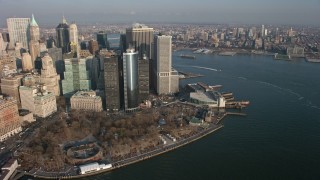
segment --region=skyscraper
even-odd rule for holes
[[[8,18],[7,21],[7,25],[10,38],[10,43],[12,47],[13,47],[16,42],[18,42],[22,43],[23,48],[24,48],[28,49],[29,39],[30,41],[29,32],[28,34],[30,19],[28,18]]]
[[[153,80],[154,84],[154,86],[158,94],[166,94],[178,92],[179,88],[179,80],[177,79],[178,75],[177,71],[172,69],[172,37],[170,36],[160,35],[155,37],[155,60],[153,64],[153,76],[155,79]]]
[[[149,59],[148,59],[145,54],[141,60],[140,58],[138,62],[139,76],[139,95],[140,101],[147,100],[149,95],[149,84],[150,78],[149,67]]]
[[[40,54],[40,45],[39,41],[31,40],[29,43],[30,53],[33,66],[34,68],[35,66],[35,62],[38,56],[39,58]]]
[[[39,41],[40,39],[40,32],[39,27],[35,19],[33,14],[32,13],[32,18],[31,18],[29,30],[30,34],[30,40],[35,41]]]
[[[102,49],[108,48],[108,44],[107,33],[106,33],[102,31],[101,31],[97,33],[97,40],[99,47],[100,51]]]
[[[266,26],[262,25],[261,30],[261,37],[264,37],[265,35],[265,27]]]
[[[138,63],[138,52],[135,52],[134,49],[129,49],[124,53],[123,54],[123,74],[124,100],[124,106],[126,111],[128,111],[135,110],[139,105],[139,90]]]
[[[69,25],[68,25],[66,20],[64,16],[63,17],[62,22],[56,27],[56,31],[57,45],[55,45],[59,48],[62,48],[63,53],[67,53],[70,52],[70,44],[69,29]]]
[[[120,99],[121,94],[120,91],[120,73],[119,75],[120,69],[120,61],[118,56],[114,55],[111,55],[113,56],[103,58],[104,62],[104,74],[105,88],[106,106],[106,110],[108,111],[112,110],[113,111],[117,111],[121,108]]]
[[[99,46],[97,41],[95,40],[90,40],[89,43],[89,47],[88,48],[91,54],[94,55],[99,51]]]
[[[78,58],[79,49],[80,51],[79,47],[78,36],[78,32],[77,25],[75,23],[71,23],[73,24],[70,24],[70,50],[78,55],[77,56]]]
[[[2,55],[4,50],[5,50],[6,46],[5,48],[6,44],[5,46],[5,40],[4,42],[1,32],[0,34],[0,57]]]
[[[30,54],[28,53],[23,53],[22,56],[22,65],[23,71],[27,72],[32,70],[33,68],[32,60]]]
[[[75,91],[82,90],[91,90],[91,82],[89,74],[90,74],[86,67],[86,59],[82,59],[74,58],[72,59],[65,59],[65,65],[64,80],[62,80],[62,85],[63,95],[67,97],[71,97],[71,96]]]
[[[126,47],[130,48],[131,47],[135,49],[135,51],[138,51],[139,53],[139,58],[142,58],[144,53],[145,54],[146,54],[149,59],[152,59],[152,48],[154,32],[154,29],[142,24],[137,24],[139,23],[135,24],[132,24],[134,25],[130,28],[127,28],[126,31]]]
[[[58,75],[54,66],[52,58],[50,57],[48,53],[46,53],[41,59],[42,65],[40,78],[36,80],[41,83],[45,84],[46,88],[47,88],[48,92],[52,92],[55,96],[59,96],[60,95],[60,91],[59,84],[60,76]]]

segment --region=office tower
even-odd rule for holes
[[[52,93],[56,96],[58,96],[60,95],[60,91],[59,84],[60,76],[58,75],[54,66],[52,58],[50,57],[48,53],[46,53],[41,59],[41,63],[42,65],[41,70],[41,74],[39,78],[36,78],[36,82],[37,81],[41,83],[46,85],[47,91]]]
[[[121,94],[120,91],[120,79],[119,75],[120,69],[121,68],[119,63],[120,61],[118,56],[114,55],[111,56],[103,58],[104,62],[104,74],[105,88],[106,106],[106,110],[109,111],[117,111],[119,110],[121,106],[120,99]]]
[[[120,41],[119,46],[122,53],[125,52],[128,47],[126,45],[126,34],[121,34],[120,37]]]
[[[148,59],[145,54],[141,60],[140,58],[138,62],[139,76],[139,95],[140,101],[143,101],[148,99],[149,93],[149,82],[150,80],[149,75],[150,77],[149,68],[150,68],[149,63],[149,59]]]
[[[99,47],[98,42],[94,40],[90,40],[89,43],[89,44],[88,48],[91,54],[94,55],[99,51]]]
[[[56,47],[56,41],[55,40],[52,36],[48,38],[50,39],[47,40],[47,45],[46,45],[48,49],[55,47]]]
[[[30,40],[29,34],[28,32],[30,20],[29,18],[8,18],[7,21],[7,25],[10,38],[10,44],[12,47],[18,42],[22,43],[22,47],[26,49],[28,49],[29,40]]]
[[[19,90],[19,86],[21,86],[21,80],[23,77],[23,75],[11,74],[7,76],[6,76],[1,79],[1,90],[2,94],[4,94],[8,96],[10,96],[16,99],[19,107],[20,105],[20,99]]]
[[[49,48],[48,51],[49,56],[51,57],[56,69],[57,74],[61,75],[60,76],[60,79],[64,79],[63,72],[64,74],[65,68],[65,67],[62,54],[62,50],[61,48],[53,47],[51,48]]]
[[[153,68],[154,85],[156,90],[158,94],[163,94],[176,93],[178,90],[177,86],[179,86],[179,81],[177,81],[177,71],[173,70],[172,67],[172,38],[171,36],[167,36],[161,35],[163,36],[156,36],[155,39],[155,60],[153,64]]]
[[[19,88],[21,100],[21,105],[23,110],[24,109],[28,110],[31,112],[35,115],[39,117],[45,118],[57,111],[56,98],[54,94],[50,92],[48,92],[45,85],[38,85],[34,86],[20,86]]]
[[[80,49],[83,50],[87,50],[87,42],[84,41],[80,43]]]
[[[139,54],[139,58],[142,58],[144,53],[146,54],[149,59],[152,59],[152,48],[154,32],[154,29],[142,24],[137,24],[134,24],[133,25],[131,28],[127,28],[126,31],[126,47],[131,48],[131,47],[135,49],[136,52],[137,50]]]
[[[76,57],[78,57],[79,49],[78,35],[78,31],[77,26],[75,23],[71,23],[73,24],[70,24],[70,46],[71,50],[70,48],[71,52],[72,52],[76,54]]]
[[[33,66],[34,68],[35,66],[35,61],[39,56],[40,58],[40,45],[39,41],[37,41],[31,40],[29,43],[30,53]]]
[[[63,16],[62,22],[56,27],[56,31],[57,45],[56,45],[58,48],[62,48],[63,53],[67,53],[70,52],[70,48],[69,46],[70,44],[69,29],[70,31],[69,26],[67,23],[66,19]]]
[[[0,57],[3,53],[4,55],[5,48],[6,50],[6,45],[5,40],[4,42],[1,32],[0,34]]]
[[[7,32],[3,32],[2,35],[4,42],[10,43],[8,42],[10,42],[9,33]]]
[[[30,40],[35,41],[39,41],[40,39],[40,32],[39,27],[35,19],[33,14],[32,13],[32,18],[31,18],[29,30],[30,34]]]
[[[123,78],[124,98],[124,106],[126,111],[128,111],[135,110],[139,105],[139,86],[138,65],[138,52],[135,52],[134,49],[129,49],[124,53],[123,54]]]
[[[8,97],[6,98],[2,96],[4,95],[0,95],[0,143],[9,137],[22,131],[20,123],[19,114],[18,109],[17,102],[14,98]]]
[[[102,101],[101,97],[96,95],[96,92],[91,90],[92,91],[79,91],[73,95],[72,96],[70,99],[71,109],[74,109],[88,111],[101,112],[103,109],[102,105]]]
[[[266,26],[262,25],[261,30],[261,37],[264,37],[265,35],[265,27]]]
[[[101,31],[97,33],[97,40],[99,47],[100,50],[103,49],[109,48],[108,45],[107,33],[106,33],[102,31]]]
[[[23,71],[28,72],[29,72],[33,69],[33,65],[31,57],[29,53],[23,53],[22,56],[22,65]]]
[[[84,90],[91,90],[91,86],[90,73],[87,69],[86,66],[86,59],[82,59],[75,58],[71,59],[65,59],[65,65],[64,80],[62,80],[62,87],[63,95],[67,97],[71,97],[75,91]]]

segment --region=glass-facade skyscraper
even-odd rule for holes
[[[62,48],[62,52],[65,53],[71,52],[70,51],[70,32],[69,25],[68,25],[66,20],[63,16],[63,19],[61,23],[56,27],[56,36],[57,40],[56,45],[58,48]]]
[[[10,38],[10,42],[12,46],[13,45],[17,42],[23,43],[22,44],[23,48],[24,48],[28,49],[28,45],[30,40],[29,31],[30,18],[8,18],[7,21],[7,25]]]
[[[124,98],[124,106],[126,111],[134,110],[134,109],[138,108],[139,104],[139,85],[138,64],[138,52],[135,52],[134,49],[129,49],[124,53],[123,54],[123,70]]]

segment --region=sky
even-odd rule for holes
[[[45,26],[56,25],[61,21],[63,14],[69,22],[74,21],[78,24],[95,23],[131,23],[135,22],[154,23],[211,23],[242,24],[271,24],[320,25],[320,0],[159,0],[117,0],[113,1],[105,0],[0,0],[0,27],[6,27],[6,18],[11,17],[30,17],[33,12],[38,23]]]

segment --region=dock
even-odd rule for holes
[[[204,75],[191,73],[179,71],[178,74],[179,72],[179,78],[182,79],[187,79],[200,77],[204,77]]]

